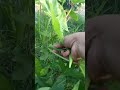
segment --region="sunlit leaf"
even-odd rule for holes
[[[49,67],[50,66],[46,67],[42,69],[41,68],[40,75],[41,76],[43,76],[47,74],[48,72]]]
[[[69,57],[69,68],[71,68],[73,61],[71,54]]]
[[[42,68],[40,61],[40,59],[39,61],[36,57],[35,59],[35,73],[39,76],[40,76],[40,72]]]
[[[71,9],[70,16],[76,21],[78,21],[78,14],[77,14],[72,10]]]
[[[84,3],[86,1],[84,0],[71,0],[73,4],[74,3],[75,4],[80,3]]]

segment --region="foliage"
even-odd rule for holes
[[[87,0],[86,3],[86,18],[90,18],[96,16],[106,14],[119,14],[120,12],[120,4],[119,6],[120,2],[119,0],[113,0],[115,1],[109,0],[93,0],[91,3],[91,0]]]
[[[64,0],[58,0],[62,2],[63,2],[63,4],[58,3],[58,1],[56,0],[41,0],[43,1],[37,2],[41,8],[36,12],[35,31],[35,58],[36,56],[35,63],[35,82],[36,90],[73,90],[84,90],[85,88],[85,66],[85,62],[82,62],[84,60],[79,60],[81,61],[81,67],[78,66],[80,65],[72,64],[71,61],[69,65],[68,60],[65,59],[57,54],[53,53],[51,47],[56,43],[62,43],[64,36],[69,34],[72,33],[80,31],[84,31],[84,16],[75,13],[75,9],[73,7],[68,10],[64,8],[64,2],[65,4]],[[76,7],[79,7],[82,5],[79,2],[79,6]],[[70,19],[68,18],[69,16],[70,18]]]
[[[33,36],[34,28],[34,5],[32,0],[19,0],[21,1],[15,0],[2,0],[4,1],[0,1],[0,12],[1,10],[0,17],[0,73],[0,89],[3,90],[8,90],[7,88],[9,88],[9,90],[21,90],[21,89],[24,90],[27,88],[32,88],[31,83],[32,85],[31,81],[34,79],[31,79],[33,75],[32,74],[33,69],[32,71],[33,65],[32,67],[34,56],[32,56],[34,53],[34,34]],[[5,89],[2,87],[3,80],[5,84],[6,83]],[[30,86],[25,83],[28,83],[29,81]],[[2,77],[3,74],[6,77]],[[14,89],[12,88],[13,86],[14,88]]]

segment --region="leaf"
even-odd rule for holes
[[[72,10],[71,9],[70,16],[71,17],[76,21],[78,21],[78,15]]]
[[[37,76],[40,76],[40,72],[42,68],[40,61],[40,59],[39,61],[36,57],[35,60],[35,74],[36,72]]]
[[[58,37],[58,39],[60,39],[62,41],[64,37],[64,30],[67,31],[68,31],[67,21],[66,18],[66,14],[63,8],[58,2],[57,0],[45,0],[41,1],[43,5],[44,9],[45,7],[47,11],[44,12],[52,19],[52,25],[54,30]]]
[[[56,82],[54,84],[50,90],[64,90],[64,86],[66,83],[66,79],[64,75],[62,75],[58,77]]]
[[[43,88],[39,88],[38,90],[50,90],[50,87],[41,87]]]
[[[72,90],[79,90],[80,79],[74,86]]]
[[[61,40],[63,40],[63,34],[61,30],[60,32],[60,24],[57,18],[54,17],[52,20],[52,24],[56,33],[57,33],[58,38]]]
[[[46,67],[42,69],[41,68],[40,75],[41,76],[45,76],[48,72],[49,66]]]
[[[74,3],[75,4],[80,3],[84,3],[86,1],[84,0],[71,0],[73,4]]]
[[[83,78],[83,77],[82,73],[78,70],[77,70],[74,68],[68,68],[64,70],[64,75],[67,76],[79,79],[79,78]],[[71,74],[71,72],[72,72],[72,73]]]
[[[81,80],[79,85],[79,90],[86,90],[85,87],[86,83],[85,83],[85,79],[82,78],[83,80]],[[88,89],[87,90],[88,90]]]
[[[50,77],[46,82],[47,84],[51,86],[53,83],[54,82],[52,77]]]
[[[60,29],[60,24],[58,18],[56,17],[55,12],[56,10],[54,10],[54,7],[52,2],[52,0],[50,0],[51,2],[49,2],[49,5],[50,5],[50,10],[51,10],[52,23],[53,27],[59,39],[61,40],[63,40],[63,31]],[[57,6],[57,5],[54,5]],[[55,3],[54,3],[55,4]],[[57,4],[57,3],[56,4]]]
[[[58,0],[63,3],[62,4],[62,5],[67,1],[65,0]]]
[[[80,60],[80,65],[79,66],[81,70],[84,77],[85,77],[85,60]]]
[[[44,68],[41,66],[41,64],[40,59],[39,61],[36,57],[35,60],[35,72],[37,76],[45,76],[48,72],[49,66],[48,66]]]
[[[43,80],[35,74],[35,84],[38,84],[39,86],[40,88],[40,86],[43,87],[46,85],[45,81]]]

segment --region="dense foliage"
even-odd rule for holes
[[[64,2],[66,0],[59,0],[59,2],[56,0],[44,0],[40,1],[36,1],[36,9],[38,8],[38,10],[36,10],[35,32],[35,49],[36,53],[35,58],[36,56],[35,63],[35,76],[36,80],[35,84],[36,86],[36,90],[80,90],[84,90],[85,88],[85,67],[84,60],[81,60],[81,65],[72,64],[72,60],[70,58],[68,61],[60,55],[53,53],[51,47],[56,43],[62,43],[65,35],[67,35],[71,33],[82,31],[84,31],[84,26],[85,16],[79,13],[80,14],[76,13],[80,7],[81,8],[83,6],[84,2],[83,0],[72,0],[72,2],[73,6],[70,8],[65,8],[65,5],[67,2],[68,1]]]

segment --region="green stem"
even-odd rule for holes
[[[50,51],[51,52],[57,56],[68,62],[69,60],[63,57],[58,54],[57,55],[54,51],[53,53],[53,50],[49,49],[51,48],[48,48]]]
[[[71,53],[69,56],[69,68],[71,68],[73,61]]]
[[[70,63],[70,60],[67,59],[58,54],[55,53],[55,51],[54,53],[52,49],[48,48],[49,51],[53,53],[53,54],[66,61]],[[79,63],[73,62],[74,64],[78,64]],[[59,48],[59,50],[60,50],[60,49]]]

